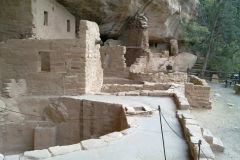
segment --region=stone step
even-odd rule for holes
[[[221,140],[215,137],[213,139],[213,143],[211,145],[212,150],[215,151],[220,152],[224,152],[224,146]]]

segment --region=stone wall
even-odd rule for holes
[[[104,76],[109,77],[126,77],[127,75],[127,69],[125,61],[125,57],[124,56],[126,52],[126,47],[117,45],[110,46],[106,45],[100,48],[101,55],[102,63],[104,71]]]
[[[73,39],[76,37],[75,32],[75,17],[68,12],[64,7],[54,0],[10,0],[12,1],[6,0],[0,0],[0,41],[11,39],[24,39],[32,37],[39,39]],[[44,17],[47,17],[47,23],[44,23]],[[69,31],[68,29],[67,23],[69,23]]]
[[[12,79],[8,79],[4,81],[2,86],[1,89],[2,96],[9,97],[15,97],[17,96],[26,94],[27,89],[26,82],[24,79],[17,79],[19,80]]]
[[[156,73],[131,73],[130,71],[130,79],[134,80],[143,81],[151,82],[162,83],[176,82],[177,83],[183,83],[187,81],[187,73],[180,72],[166,73],[162,72]]]
[[[75,32],[76,32],[75,21],[75,17],[67,11],[68,10],[54,0],[32,0],[32,5],[33,25],[33,29],[34,37],[41,39],[73,39],[76,37]],[[44,12],[47,12],[48,16],[48,23],[47,25],[45,24],[44,26]],[[67,30],[68,28],[68,22],[69,24],[69,30]]]
[[[31,37],[33,33],[32,31],[33,23],[32,24],[33,17],[31,9],[31,0],[1,0],[0,3],[0,41],[6,40],[9,39],[21,39]]]
[[[112,93],[117,92],[122,92],[135,91],[148,90],[152,91],[157,90],[168,90],[171,86],[171,84],[159,83],[146,83],[144,84],[123,84],[125,85],[117,84],[107,84],[103,85],[102,90],[102,92]]]
[[[81,20],[80,23],[80,28],[79,35],[80,41],[81,53],[85,55],[85,75],[86,93],[99,92],[101,89],[103,82],[103,71],[102,67],[100,51],[99,52],[101,42],[99,30],[97,23],[83,20]],[[84,62],[79,62],[82,63]]]
[[[209,87],[205,80],[199,78],[195,76],[191,76],[190,79],[190,83],[185,83],[185,95],[189,102],[189,103],[192,107],[203,108],[211,108],[210,95],[210,85]]]
[[[141,56],[146,55],[146,54],[145,50],[149,48],[149,43],[148,45],[149,39],[147,25],[147,19],[144,15],[140,14],[138,14],[133,17],[129,18],[129,19],[124,27],[123,25],[121,36],[119,38],[122,42],[123,45],[127,48],[125,56],[127,66],[131,66],[136,60],[138,58]]]
[[[95,43],[100,40],[98,27],[96,23],[85,21],[81,21],[80,35],[80,39],[70,40],[9,40],[6,42],[0,43],[0,80],[11,79],[26,79],[28,94],[37,95],[76,95],[86,93],[92,93],[100,91],[103,81],[103,73],[99,51],[100,45]]]
[[[41,109],[35,108],[37,111],[32,114],[36,115],[35,120],[30,120],[23,122],[13,123],[9,122],[0,124],[0,149],[2,153],[6,153],[11,154],[23,152],[28,150],[39,149],[47,148],[56,145],[68,145],[78,143],[82,140],[93,138],[97,138],[101,136],[112,132],[119,131],[123,130],[129,127],[122,105],[118,104],[107,103],[87,100],[63,97],[64,98],[50,98],[49,101],[51,104],[55,104],[56,109],[60,104],[65,107],[66,117],[60,122],[53,122],[52,120],[57,117],[59,117],[59,112],[54,112],[50,115],[46,115],[44,107],[45,102],[42,104]],[[41,105],[42,101],[46,101],[46,99],[39,99],[35,102],[38,106]],[[48,140],[46,144],[41,143],[40,139],[36,137],[34,139],[34,135],[40,135],[42,139],[42,142]],[[56,130],[53,128],[56,127]],[[28,117],[27,115],[24,116]]]
[[[175,57],[165,57],[164,53],[153,53],[149,52],[147,56],[142,56],[136,59],[136,61],[130,68],[130,72],[135,73],[153,73],[166,71],[166,66],[170,65],[173,66],[174,60]],[[167,50],[166,52],[168,53]]]
[[[39,95],[47,94],[52,95],[77,94],[85,93],[85,78],[84,80],[85,73],[84,58],[85,60],[84,54],[80,53],[79,40],[10,40],[0,44],[0,74],[1,80],[12,79],[25,79],[27,83],[28,94]],[[45,59],[40,55],[44,54],[47,55]],[[47,68],[43,68],[43,66],[48,66]]]

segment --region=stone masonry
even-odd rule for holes
[[[85,21],[81,21],[80,30],[79,35],[81,39],[71,40],[9,40],[6,42],[0,44],[0,76],[2,81],[10,81],[7,79],[26,79],[27,94],[34,95],[75,95],[87,93],[91,93],[100,91],[103,80],[103,73],[99,51],[100,45],[95,43],[100,40],[98,27],[95,22]]]
[[[191,76],[190,79],[189,83],[185,83],[185,95],[187,98],[189,102],[190,106],[198,108],[211,108],[211,103],[209,99],[210,97],[210,88],[206,82],[206,81],[195,76]]]
[[[101,62],[100,51],[99,52],[100,46],[100,42],[101,42],[99,30],[97,23],[84,20],[81,20],[80,23],[80,32],[79,30],[80,46],[81,48],[79,52],[85,56],[85,62],[80,62],[79,66],[82,63],[86,64],[85,65],[85,91],[86,93],[90,93],[99,92],[101,89],[103,82],[103,71]]]
[[[125,59],[124,55],[126,54],[126,46],[114,45],[108,46],[110,45],[106,45],[100,48],[102,49],[100,49],[102,61],[104,72],[104,76],[109,77],[126,77],[127,71],[126,62],[125,64]]]

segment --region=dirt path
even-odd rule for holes
[[[191,111],[194,115],[197,120],[203,125],[201,126],[208,128],[213,134],[215,136],[219,138],[223,141],[225,148],[224,153],[215,153],[217,160],[240,160],[240,95],[235,95],[233,88],[224,88],[223,85],[210,83],[211,89],[211,94],[212,108],[211,110],[199,109],[194,109]]]

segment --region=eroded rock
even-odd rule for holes
[[[65,122],[68,116],[67,108],[63,105],[65,104],[59,103],[52,103],[44,109],[44,113],[46,114],[48,118],[52,120],[53,122],[58,123]]]

